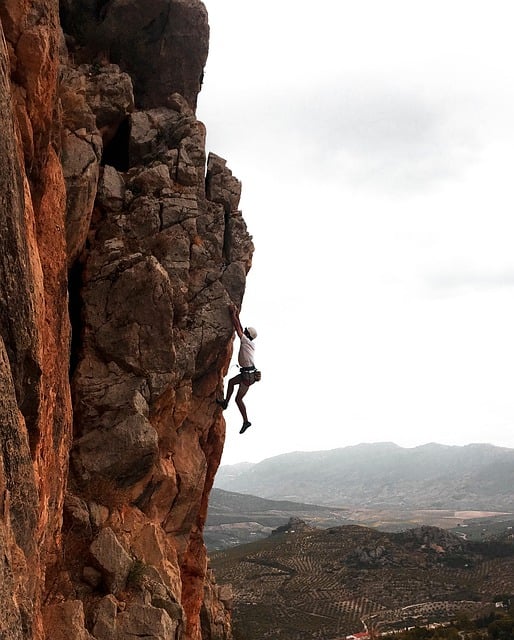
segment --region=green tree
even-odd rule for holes
[[[509,616],[503,619],[499,619],[492,623],[488,627],[488,632],[490,637],[494,640],[512,640],[514,637],[514,619]]]

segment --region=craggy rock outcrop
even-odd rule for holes
[[[138,103],[143,109],[163,105],[168,96],[176,92],[184,96],[193,109],[196,105],[196,99],[202,83],[204,66],[207,58],[209,29],[205,6],[198,0],[154,0],[150,2],[143,0],[62,0],[60,4],[64,31],[72,37],[80,59],[86,58],[97,64],[107,59],[123,67],[133,78]]]
[[[231,355],[233,331],[226,306],[241,303],[254,247],[238,208],[241,186],[218,155],[205,156],[205,130],[194,111],[208,47],[207,13],[199,0],[120,1],[62,0],[59,13],[54,0],[6,0],[1,4],[0,73],[0,369],[2,428],[0,439],[0,549],[5,560],[0,571],[1,635],[5,640],[59,638],[122,640],[133,635],[174,640],[230,639],[230,594],[216,585],[209,569],[202,536],[209,495],[224,443],[224,420],[216,402]]]

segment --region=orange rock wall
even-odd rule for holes
[[[120,640],[128,635],[195,640],[231,638],[229,613],[218,597],[202,537],[210,491],[224,444],[224,421],[216,402],[231,355],[233,333],[226,306],[241,303],[253,247],[238,209],[240,185],[219,157],[205,158],[205,129],[193,114],[207,52],[208,29],[205,8],[199,0],[160,0],[151,6],[151,15],[137,14],[139,20],[160,21],[166,40],[165,48],[151,38],[129,55],[119,48],[117,25],[126,5],[116,0],[100,16],[87,0],[65,0],[60,7],[72,30],[79,14],[94,28],[65,36],[60,27],[59,5],[53,0],[5,0],[0,6],[2,36],[0,47],[0,367],[2,433],[0,437],[0,549],[7,561],[0,573],[0,601],[5,614],[0,622],[0,635],[7,640],[75,637],[81,639]],[[141,74],[140,58],[160,50],[165,76],[161,84]],[[107,52],[79,39],[98,28],[110,43]],[[131,30],[129,14],[124,27]]]
[[[57,46],[58,30],[57,5],[50,2],[20,2],[8,1],[1,4],[0,13],[5,40],[1,51],[3,78],[2,98],[4,118],[13,115],[13,127],[2,128],[3,136],[11,135],[12,167],[2,167],[8,188],[13,191],[4,202],[3,215],[11,218],[9,230],[3,225],[3,242],[8,245],[12,265],[7,265],[3,284],[6,306],[2,324],[2,336],[6,344],[10,373],[13,379],[18,415],[19,438],[29,445],[32,461],[31,480],[37,501],[37,518],[30,539],[23,546],[27,571],[15,577],[32,600],[22,613],[23,624],[36,639],[43,635],[39,612],[44,588],[45,564],[53,559],[58,551],[70,443],[72,417],[68,374],[69,326],[67,310],[67,282],[65,246],[63,242],[65,187],[57,151],[52,143],[60,130],[55,125],[58,60]],[[12,479],[13,483],[23,482],[25,492],[29,491],[26,477]],[[15,290],[9,286],[9,272],[18,280]],[[4,466],[10,467],[8,454],[4,454]],[[34,499],[25,494],[25,498],[29,503]]]

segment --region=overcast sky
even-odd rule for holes
[[[511,0],[316,0],[205,0],[211,22],[210,52],[197,114],[208,130],[208,150],[222,156],[243,184],[241,208],[256,247],[241,316],[242,323],[257,327],[256,363],[264,375],[246,396],[251,428],[242,436],[238,432],[242,422],[235,405],[226,411],[227,437],[222,464],[259,460],[289,451],[330,449],[365,442],[391,441],[406,447],[432,442],[461,445],[481,441],[514,448],[514,40],[512,33],[514,6]]]

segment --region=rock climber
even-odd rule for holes
[[[256,368],[254,362],[254,355],[255,347],[253,342],[257,336],[256,328],[250,327],[243,328],[240,321],[237,308],[233,305],[230,305],[229,310],[233,326],[240,340],[240,347],[238,357],[238,362],[240,369],[240,373],[229,380],[228,385],[226,399],[217,400],[224,410],[227,408],[235,386],[239,386],[236,396],[236,403],[243,418],[243,425],[239,433],[243,434],[251,425],[248,419],[245,405],[243,399],[251,385],[260,379],[260,373]]]

